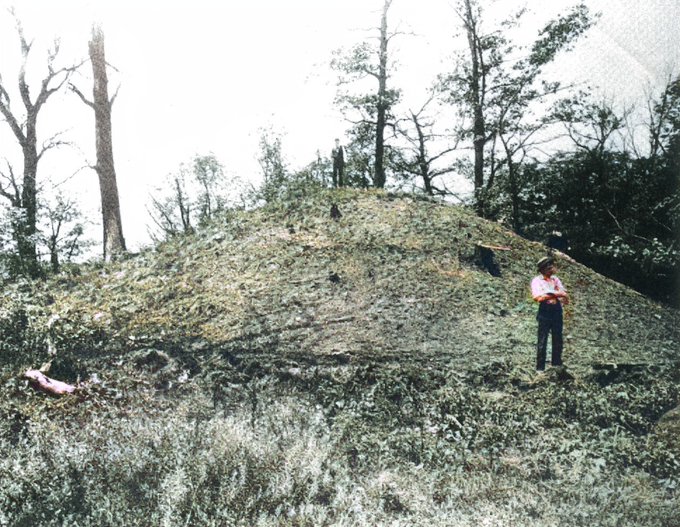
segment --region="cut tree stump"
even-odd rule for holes
[[[475,260],[480,267],[486,270],[490,274],[495,277],[501,277],[501,271],[500,267],[496,261],[494,251],[510,251],[511,247],[496,246],[479,243],[475,245]]]

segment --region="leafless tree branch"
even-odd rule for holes
[[[82,101],[84,103],[88,106],[94,109],[94,103],[86,98],[82,92],[72,83],[69,83],[69,87],[71,91],[75,93]]]

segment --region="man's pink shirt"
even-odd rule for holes
[[[540,275],[534,278],[531,282],[531,287],[532,297],[535,299],[548,293],[560,292],[566,292],[560,280],[556,275],[546,279],[544,276]]]

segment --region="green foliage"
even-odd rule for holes
[[[348,135],[350,140],[346,148],[346,157],[345,172],[346,186],[356,188],[368,188],[373,185],[375,160],[375,132],[371,123],[357,123],[348,130]]]
[[[593,18],[585,4],[578,4],[572,11],[549,22],[541,31],[539,37],[532,46],[529,62],[532,66],[540,67],[553,61],[557,53],[562,50],[568,49],[575,39],[587,31],[593,24]]]
[[[65,522],[102,526],[125,525],[207,525],[214,524],[252,525],[261,518],[274,518],[280,515],[305,514],[301,505],[328,500],[323,484],[313,480],[328,470],[316,466],[317,458],[324,458],[330,445],[323,445],[323,430],[314,414],[295,404],[299,411],[296,416],[278,414],[276,422],[266,417],[252,425],[240,415],[195,419],[168,413],[151,419],[135,413],[113,421],[105,414],[84,425],[65,428],[50,424],[29,426],[20,450],[24,455],[5,458],[0,467],[0,520],[5,524],[61,525]],[[20,473],[11,467],[21,464]]]
[[[503,31],[484,30],[483,2],[477,0],[466,0],[458,3],[458,13],[471,48],[458,56],[454,71],[441,77],[442,87],[449,92],[449,101],[460,108],[463,115],[468,115],[470,124],[461,136],[473,143],[475,160],[474,180],[476,209],[483,217],[493,217],[492,192],[497,192],[496,186],[505,186],[504,191],[510,193],[513,204],[512,226],[518,228],[517,209],[522,188],[517,180],[519,167],[535,150],[537,132],[550,123],[544,116],[546,101],[558,92],[561,84],[544,79],[544,67],[555,59],[558,53],[565,51],[589,28],[592,22],[587,6],[580,4],[568,13],[550,21],[539,34],[529,50],[510,40],[507,30],[519,26],[527,10],[522,10],[502,23]]]
[[[40,205],[43,212],[43,225],[41,239],[42,244],[46,247],[52,272],[59,272],[62,264],[71,262],[90,248],[95,242],[84,238],[85,227],[87,223],[77,203],[71,199],[58,192],[53,199]]]
[[[543,241],[553,230],[565,234],[570,246],[569,254],[585,264],[606,275],[664,302],[676,305],[680,296],[680,241],[677,236],[680,219],[680,182],[677,175],[677,145],[675,141],[674,108],[680,100],[672,96],[676,81],[671,81],[656,102],[650,100],[650,149],[646,155],[621,149],[617,142],[618,135],[624,132],[628,116],[626,111],[618,111],[607,101],[594,102],[585,94],[565,99],[554,106],[553,115],[565,128],[575,147],[574,151],[559,153],[542,162],[526,163],[515,172],[513,178],[501,177],[486,197],[488,214],[493,218],[503,220],[519,233]]]
[[[36,231],[31,234],[26,233],[26,212],[24,208],[13,206],[0,207],[0,278],[9,279],[20,277],[39,277],[42,273],[42,268],[37,259],[37,253],[29,255],[21,251],[19,247],[37,247],[41,240],[41,234]]]
[[[157,241],[179,235],[192,233],[194,229],[203,227],[226,210],[242,205],[244,191],[238,178],[232,177],[228,178],[222,165],[212,153],[207,155],[195,155],[190,162],[181,164],[177,172],[168,176],[164,186],[157,189],[155,195],[151,196],[150,215],[156,227],[155,231],[151,232],[153,239]]]
[[[14,365],[28,366],[32,361],[39,360],[44,356],[46,349],[45,335],[40,327],[40,322],[45,315],[44,302],[40,300],[43,295],[32,287],[32,284],[24,279],[18,279],[11,282],[4,282],[0,299],[0,362],[3,366]]]
[[[310,193],[316,193],[325,186],[326,174],[328,163],[323,161],[320,156],[317,160],[301,170],[291,172],[284,157],[282,146],[282,137],[271,130],[262,130],[260,138],[260,151],[258,159],[261,169],[262,181],[259,187],[253,190],[250,197],[250,201],[256,204],[264,203],[269,204],[283,201],[299,199]]]
[[[561,155],[544,164],[530,167],[522,173],[524,190],[521,206],[521,224],[527,236],[540,240],[554,230],[565,233],[571,247],[569,253],[582,262],[607,275],[666,302],[675,302],[680,295],[674,279],[679,273],[680,248],[672,227],[678,224],[677,206],[678,181],[670,172],[662,168],[653,169],[648,159],[636,159],[627,154],[606,151],[596,156],[588,152]],[[500,194],[497,204],[505,200]]]
[[[21,276],[31,276],[33,272],[41,275],[50,271],[55,273],[60,271],[62,264],[69,263],[86,252],[94,243],[83,236],[87,222],[83,217],[77,202],[57,192],[51,199],[40,199],[38,231],[31,237],[32,243],[37,249],[38,262],[29,261],[20,254],[18,241],[23,236],[20,226],[24,212],[17,207],[0,208],[0,280],[14,280]]]
[[[267,203],[281,198],[285,193],[285,183],[288,177],[288,169],[283,156],[280,136],[267,131],[262,131],[260,139],[260,152],[258,159],[261,169],[263,181],[259,191],[261,198]]]
[[[670,154],[670,159],[677,160],[678,142],[680,135],[680,75],[674,77],[670,76],[664,90],[652,103],[652,120],[649,124],[651,140],[651,146],[652,154],[656,154],[660,148],[666,155]]]

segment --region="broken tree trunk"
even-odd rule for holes
[[[24,377],[27,378],[32,386],[42,391],[55,395],[62,395],[74,393],[76,389],[75,386],[56,380],[50,378],[46,376],[39,370],[29,370],[25,372]]]
[[[476,244],[475,249],[475,260],[480,267],[486,270],[490,274],[495,277],[500,277],[502,273],[499,265],[495,260],[494,251],[508,251],[512,249],[509,247],[496,246],[483,244]]]

